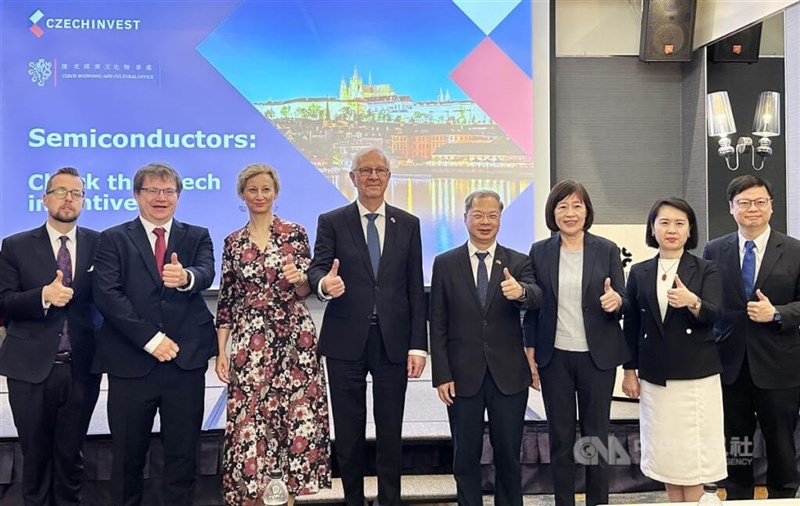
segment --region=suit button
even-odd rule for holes
[[[485,320],[483,322],[482,320],[482,325],[485,326],[489,323]]]
[[[164,306],[168,303],[167,302],[166,300],[161,300],[161,305]]]
[[[686,330],[686,334],[692,334],[692,330],[691,328],[687,328]]]
[[[487,349],[489,348],[489,344],[488,343],[484,343],[483,346],[486,350]]]
[[[158,326],[159,329],[163,329],[163,327],[164,327],[162,323],[159,323]]]

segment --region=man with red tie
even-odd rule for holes
[[[94,318],[97,314],[92,301],[92,264],[98,233],[76,225],[84,203],[84,184],[75,168],[60,168],[48,179],[43,200],[48,212],[47,221],[43,226],[5,238],[0,251],[0,308],[7,325],[7,335],[0,348],[0,375],[7,376],[9,401],[23,454],[23,474],[22,497],[25,505],[79,505],[83,466],[81,448],[99,392],[100,377],[89,372],[94,353]]]
[[[132,221],[110,228],[101,234],[96,254],[94,288],[98,308],[105,318],[98,335],[94,371],[109,373],[108,414],[113,443],[112,500],[115,505],[140,505],[143,499],[143,472],[155,414],[159,412],[164,455],[162,502],[171,506],[193,504],[196,469],[196,448],[202,425],[205,378],[208,360],[216,355],[217,345],[213,319],[201,293],[213,283],[214,263],[212,242],[207,229],[182,223],[173,218],[183,184],[176,171],[168,164],[152,163],[138,170],[132,181],[140,215]]]

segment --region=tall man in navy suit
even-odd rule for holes
[[[536,309],[543,293],[536,284],[528,256],[502,246],[496,242],[503,205],[498,193],[488,190],[476,190],[466,198],[464,219],[470,238],[466,244],[437,256],[434,262],[431,289],[430,332],[433,384],[438,390],[439,398],[447,405],[454,448],[453,472],[456,480],[459,505],[482,506],[481,467],[484,427],[484,412],[488,411],[490,433],[495,463],[495,504],[522,506],[522,483],[520,465],[520,452],[525,410],[533,375],[524,347],[521,310]]]
[[[60,168],[48,179],[43,200],[48,212],[47,221],[43,226],[5,238],[0,251],[0,306],[7,320],[8,333],[0,349],[0,374],[7,376],[9,400],[24,459],[22,496],[25,506],[80,505],[80,489],[83,467],[81,448],[99,392],[100,377],[89,372],[94,353],[93,315],[97,314],[92,302],[92,265],[98,233],[76,225],[84,204],[84,185],[76,168]]]
[[[752,499],[754,490],[752,462],[753,438],[757,421],[764,436],[767,458],[767,486],[770,499],[795,497],[800,479],[797,472],[794,434],[800,409],[800,257],[800,241],[770,228],[773,194],[770,183],[759,176],[747,175],[732,179],[727,189],[730,212],[738,226],[738,231],[711,241],[705,246],[704,257],[716,262],[723,280],[722,315],[715,329],[722,366],[723,400],[728,463],[727,499]]]
[[[385,203],[384,196],[391,176],[388,158],[380,149],[369,148],[355,154],[349,175],[359,195],[356,202],[321,215],[318,223],[314,257],[308,273],[310,282],[321,298],[328,300],[320,333],[319,352],[326,357],[336,441],[335,449],[348,506],[362,506],[364,501],[363,475],[366,414],[366,374],[372,375],[377,444],[378,501],[381,506],[400,505],[401,496],[402,426],[407,379],[419,377],[424,369],[427,351],[425,294],[423,284],[420,225],[417,217]]]
[[[215,355],[217,348],[212,316],[201,293],[212,284],[214,277],[214,260],[211,240],[207,229],[180,222],[173,218],[182,187],[181,179],[173,167],[155,162],[138,170],[132,181],[140,215],[132,221],[110,228],[101,234],[95,260],[94,288],[97,305],[106,320],[98,333],[95,371],[109,373],[108,413],[113,443],[112,498],[115,505],[140,505],[143,497],[143,471],[155,414],[159,412],[164,454],[162,502],[171,505],[192,505],[196,478],[196,448],[202,424],[205,380],[204,376],[209,358]]]

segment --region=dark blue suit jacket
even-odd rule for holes
[[[800,270],[800,241],[772,229],[767,244],[755,284],[782,315],[782,323],[755,323],[746,316],[746,304],[742,282],[737,231],[707,243],[703,253],[704,258],[715,261],[720,271],[723,282],[721,317],[715,328],[718,348],[723,367],[722,380],[724,384],[732,384],[737,378],[746,353],[753,382],[757,387],[765,389],[780,389],[800,386]],[[757,301],[755,292],[749,300]]]
[[[104,322],[97,335],[97,353],[93,368],[98,371],[121,377],[141,377],[149,373],[159,361],[144,350],[145,344],[161,331],[178,344],[180,350],[174,362],[183,369],[189,370],[207,366],[208,359],[217,353],[216,336],[212,316],[201,293],[212,284],[214,277],[214,260],[212,242],[207,229],[182,223],[174,219],[169,236],[165,261],[175,252],[182,265],[194,275],[193,290],[184,292],[164,287],[160,274],[157,270],[152,248],[139,217],[131,221],[111,228],[101,233],[95,260],[94,290],[97,306],[104,317]]]
[[[8,377],[33,383],[39,383],[47,377],[52,369],[65,317],[69,324],[69,332],[73,355],[73,373],[78,374],[88,374],[95,350],[94,327],[97,323],[97,312],[92,302],[92,260],[94,256],[98,235],[96,231],[80,227],[76,231],[76,257],[72,287],[75,293],[69,303],[62,308],[53,306],[45,312],[42,306],[42,288],[54,280],[58,267],[45,225],[38,228],[11,236],[5,239],[0,250],[0,303],[8,324],[7,335],[0,350],[0,374]]]
[[[377,279],[373,273],[357,204],[353,203],[319,216],[313,260],[308,272],[311,289],[316,293],[320,281],[329,271],[335,257],[340,260],[339,275],[345,283],[345,294],[327,303],[320,335],[319,350],[322,355],[340,360],[355,360],[361,357],[366,345],[372,311],[376,306],[387,357],[394,363],[406,362],[409,349],[427,350],[426,307],[422,269],[422,257],[419,218],[387,204],[384,242]]]
[[[629,352],[619,323],[627,304],[624,286],[624,276],[619,249],[613,242],[586,232],[584,236],[584,245],[582,279],[582,300],[584,324],[590,355],[595,365],[602,370],[614,368],[628,360]],[[553,355],[557,321],[560,248],[560,235],[556,234],[550,238],[536,242],[531,246],[530,257],[536,282],[543,292],[542,301],[538,309],[528,312],[525,317],[525,346],[535,348],[535,359],[539,367],[546,367]],[[611,278],[611,287],[623,298],[623,307],[615,313],[608,313],[603,310],[599,301],[604,292],[605,277]]]

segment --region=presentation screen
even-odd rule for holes
[[[426,283],[435,255],[466,241],[463,200],[474,189],[496,190],[506,204],[499,242],[526,252],[537,234],[534,212],[542,213],[543,201],[535,205],[535,187],[548,188],[550,166],[534,164],[534,124],[534,14],[531,1],[387,1],[339,0],[299,1],[218,1],[125,2],[69,1],[5,1],[0,4],[0,115],[0,234],[4,236],[43,224],[47,213],[40,201],[49,173],[62,166],[76,167],[85,178],[86,198],[79,224],[99,230],[134,218],[137,213],[131,182],[136,169],[150,162],[167,162],[178,170],[184,182],[175,218],[210,229],[218,260],[225,235],[247,224],[247,210],[236,192],[236,174],[249,163],[264,162],[276,168],[282,183],[274,214],[305,226],[313,245],[318,215],[355,199],[355,190],[348,174],[354,153],[365,147],[378,146],[388,154],[392,170],[386,201],[421,218]]]

